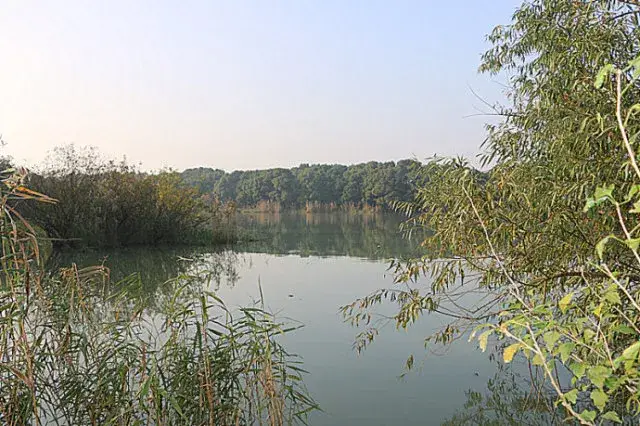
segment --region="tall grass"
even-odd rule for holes
[[[30,221],[39,226],[60,245],[100,247],[118,247],[140,245],[200,244],[205,245],[229,243],[236,239],[236,228],[231,218],[235,213],[234,203],[223,205],[207,200],[199,194],[195,188],[187,186],[177,172],[166,170],[156,173],[144,173],[123,161],[119,162],[104,159],[96,150],[69,146],[57,148],[37,173],[29,175],[30,188],[58,199],[59,203],[20,203],[16,208]]]
[[[301,362],[279,343],[279,335],[293,330],[259,307],[230,311],[214,293],[207,290],[212,275],[206,271],[177,277],[172,281],[175,291],[163,297],[151,313],[128,290],[140,284],[135,275],[128,278],[128,285],[111,286],[108,268],[101,266],[80,269],[73,265],[48,274],[43,269],[36,230],[12,207],[16,201],[52,203],[56,201],[24,187],[25,174],[8,170],[0,177],[0,234],[2,246],[0,256],[0,423],[10,425],[39,424],[140,425],[219,425],[256,424],[277,425],[305,421],[307,413],[317,407],[303,388]]]

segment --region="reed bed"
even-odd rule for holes
[[[164,296],[151,313],[131,290],[141,284],[136,274],[117,286],[110,282],[108,269],[101,265],[80,269],[74,265],[50,273],[45,270],[36,232],[14,207],[15,202],[56,202],[44,195],[31,191],[24,186],[25,171],[6,170],[1,177],[0,219],[1,255],[0,264],[0,423],[10,425],[72,424],[107,425],[278,425],[306,422],[307,414],[317,407],[304,388],[302,363],[279,343],[279,337],[298,328],[283,323],[257,305],[231,312],[208,286],[211,275],[204,271],[172,279],[174,291]]]

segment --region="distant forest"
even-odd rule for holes
[[[369,162],[349,166],[341,165],[315,165],[303,164],[292,169],[278,168],[258,170],[226,172],[220,169],[204,168],[194,168],[185,170],[182,174],[185,183],[193,186],[202,194],[209,194],[223,201],[234,201],[241,207],[251,207],[266,203],[273,203],[285,208],[301,207],[309,203],[328,205],[341,205],[383,207],[394,201],[406,201],[412,199],[416,189],[427,182],[426,165],[418,161],[408,159],[395,162]]]

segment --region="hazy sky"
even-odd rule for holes
[[[69,143],[97,146],[105,154],[143,163],[144,168],[211,166],[229,170],[292,166],[302,163],[345,163],[458,154],[473,155],[482,141],[484,117],[463,118],[482,107],[470,87],[488,100],[500,99],[501,87],[494,79],[476,74],[480,56],[487,46],[485,36],[495,25],[508,23],[520,0],[403,1],[293,0],[218,1],[66,0],[46,1],[0,0],[0,132],[7,144],[3,152],[29,164],[39,163],[53,146]]]

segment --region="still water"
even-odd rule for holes
[[[358,329],[344,323],[338,308],[378,289],[394,287],[392,272],[388,272],[389,259],[419,255],[416,241],[407,241],[398,230],[399,218],[383,215],[285,214],[245,216],[241,225],[259,240],[212,253],[204,252],[200,249],[130,249],[106,252],[66,253],[60,261],[74,261],[82,265],[104,262],[109,265],[114,281],[137,271],[144,286],[141,290],[152,308],[156,297],[171,292],[167,280],[194,267],[193,259],[214,272],[214,288],[229,307],[245,306],[259,298],[261,288],[266,308],[280,317],[304,324],[303,328],[282,338],[288,350],[301,356],[309,373],[305,381],[310,392],[324,411],[311,414],[310,425],[407,425],[468,424],[549,424],[548,413],[522,405],[527,396],[521,393],[519,372],[501,367],[488,353],[483,353],[473,344],[462,339],[445,348],[435,347],[425,350],[424,337],[442,327],[448,319],[436,316],[426,316],[408,331],[396,330],[392,324],[382,330],[376,341],[360,355],[352,347]],[[415,355],[415,369],[402,377],[407,356]]]

